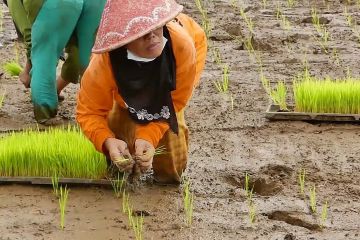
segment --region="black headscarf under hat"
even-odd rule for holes
[[[178,125],[171,95],[171,91],[176,90],[176,64],[172,48],[170,35],[168,29],[164,25],[163,30],[164,37],[168,40],[160,56],[150,62],[142,62],[131,60],[127,58],[127,51],[126,47],[121,47],[110,52],[110,58],[112,67],[119,93],[122,97],[127,105],[130,117],[136,122],[145,124],[154,121],[164,121],[168,122],[172,131],[177,134],[178,132]]]

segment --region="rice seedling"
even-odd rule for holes
[[[287,0],[288,7],[292,8],[293,7],[296,5],[296,0]]]
[[[295,106],[295,110],[301,112],[328,113],[355,114],[360,114],[360,80],[350,77],[343,79],[329,79],[331,78],[319,79],[312,77],[307,71],[294,80],[293,86]]]
[[[241,6],[240,11],[240,15],[244,20],[248,29],[252,35],[254,32],[254,24],[251,18],[248,16],[247,15],[245,12],[245,11]]]
[[[349,14],[349,13],[346,6],[345,5],[344,12],[344,16],[345,14],[346,21],[349,27],[352,29],[354,28],[355,24],[354,20],[351,14]]]
[[[320,44],[326,53],[328,53],[328,43],[330,39],[330,33],[327,29],[324,24],[320,24],[320,18],[315,8],[312,8],[311,11],[312,21],[313,25],[320,37],[321,42],[317,40],[317,37],[314,38],[320,43]]]
[[[281,20],[281,26],[284,30],[289,31],[287,30],[291,30],[292,27],[290,22],[286,16],[286,15],[282,13],[281,7],[279,1],[276,6],[276,18],[277,20]]]
[[[117,198],[121,197],[124,191],[124,185],[126,182],[125,178],[125,174],[122,174],[122,176],[120,176],[120,173],[118,173],[116,178],[111,180],[111,184],[113,188],[114,193]]]
[[[310,193],[309,197],[310,201],[310,208],[312,212],[312,213],[316,213],[317,212],[316,199],[316,190],[315,185],[312,187],[310,187]]]
[[[57,174],[56,173],[52,176],[51,180],[52,182],[53,192],[56,197],[59,197],[59,178]]]
[[[218,48],[214,47],[212,51],[213,55],[212,53],[215,63],[220,67],[223,65],[222,60],[222,58],[220,52]]]
[[[6,94],[6,92],[4,92],[0,97],[0,109],[2,107]]]
[[[122,209],[124,214],[127,213],[128,207],[129,209],[129,204],[130,200],[129,199],[130,197],[128,193],[127,194],[125,190],[123,190],[122,195]]]
[[[0,5],[0,32],[4,31],[3,30],[3,17],[4,19],[3,9],[2,5]]]
[[[328,203],[326,200],[324,204],[322,207],[321,220],[320,227],[323,228],[326,222],[328,215]]]
[[[271,92],[271,97],[274,103],[280,106],[280,110],[284,110],[282,111],[288,110],[286,102],[287,90],[286,86],[284,82],[285,81],[278,81],[274,91],[273,89]]]
[[[237,8],[238,6],[238,0],[231,0],[231,5],[233,8]]]
[[[286,16],[282,14],[281,17],[281,24],[284,30],[288,31],[291,30],[292,27],[290,22]]]
[[[253,224],[255,222],[256,218],[256,207],[253,201],[251,201],[248,205],[248,214],[250,223]]]
[[[267,78],[263,72],[262,67],[260,70],[260,80],[266,92],[270,97],[271,94],[271,87],[269,79]]]
[[[303,195],[305,195],[305,190],[304,192],[305,184],[305,176],[306,174],[305,169],[301,169],[299,172],[298,178],[298,182],[300,187],[300,193]]]
[[[60,195],[59,199],[60,213],[60,228],[63,229],[64,229],[65,219],[65,213],[66,207],[68,196],[69,191],[66,186],[63,189],[62,185],[59,190]]]
[[[220,80],[216,80],[214,83],[217,90],[221,93],[227,93],[229,89],[229,68],[227,64],[224,64],[222,67],[222,79]]]
[[[279,2],[277,2],[276,7],[276,19],[279,20],[280,19],[282,14],[281,7]]]
[[[253,37],[252,35],[250,36],[245,38],[244,42],[244,46],[245,48],[248,52],[249,56],[253,55],[253,53],[256,57],[255,50],[253,44]]]
[[[183,197],[184,207],[185,217],[186,225],[190,227],[192,223],[193,217],[193,209],[194,199],[194,195],[190,190],[190,181],[188,180],[186,180],[184,184]]]
[[[267,0],[262,0],[262,7],[264,10],[267,6]]]
[[[21,66],[20,66],[18,62],[12,61],[13,62],[8,62],[3,65],[3,68],[6,73],[11,76],[19,76],[19,75],[22,71],[23,70]]]
[[[131,218],[132,223],[132,227],[135,234],[135,239],[138,240],[142,240],[143,238],[143,232],[144,216],[142,215],[138,216],[132,216],[132,220]]]
[[[204,0],[195,0],[196,7],[197,7],[201,15],[202,21],[202,27],[204,31],[207,38],[208,39],[209,39],[211,31],[211,26],[210,19],[208,17],[207,12],[204,6]]]
[[[245,176],[245,184],[244,188],[245,192],[245,194],[248,198],[251,194],[251,196],[250,200],[252,197],[252,190],[250,190],[250,177],[248,173],[246,171]]]
[[[321,33],[322,29],[322,27],[320,23],[320,17],[318,16],[316,8],[312,8],[311,10],[312,22],[313,26],[314,26],[318,33]]]
[[[126,213],[127,213],[129,225],[131,227],[133,227],[133,222],[134,224],[133,217],[133,209],[131,205],[130,206],[130,202],[128,202],[127,205]]]
[[[68,127],[48,129],[44,131],[34,130],[26,130],[22,132],[13,132],[6,136],[0,139],[0,176],[52,177],[55,171],[59,177],[79,178],[102,179],[106,178],[107,172],[107,163],[104,155],[96,151],[91,142],[81,133],[77,127],[68,126]]]
[[[339,66],[340,64],[340,59],[338,51],[335,47],[332,52],[332,58],[336,64],[337,65]]]

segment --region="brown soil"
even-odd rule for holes
[[[156,186],[145,184],[130,194],[135,210],[147,211],[150,215],[145,218],[145,239],[360,239],[360,194],[359,125],[324,123],[312,124],[304,122],[269,122],[264,119],[264,112],[269,104],[269,100],[259,81],[258,65],[245,49],[242,40],[249,33],[238,11],[232,7],[230,0],[213,1],[207,5],[213,28],[211,36],[213,47],[219,48],[223,61],[230,65],[230,91],[234,99],[233,110],[228,99],[217,92],[212,82],[221,77],[221,71],[214,61],[210,51],[201,84],[196,91],[187,110],[187,118],[191,133],[190,159],[186,176],[190,178],[195,195],[194,222],[190,229],[184,225],[181,188]],[[276,19],[276,5],[271,3],[264,9],[259,5],[261,1],[240,1],[255,24],[253,44],[262,60],[265,75],[273,82],[283,79],[290,86],[293,76],[302,70],[305,52],[313,75],[344,77],[348,66],[354,76],[359,76],[359,41],[346,23],[344,12],[345,1],[309,1],[301,1],[293,8],[286,8],[286,1],[280,1],[293,29],[286,31],[281,26],[281,21]],[[121,200],[114,197],[111,189],[91,187],[71,187],[68,204],[65,229],[60,231],[58,205],[50,187],[7,185],[0,185],[0,239],[134,239],[132,231],[128,226],[126,217],[121,213]],[[35,125],[28,91],[15,79],[3,75],[0,79],[0,93],[6,89],[7,93],[4,104],[0,111],[0,131],[16,130]],[[316,6],[331,35],[328,55],[314,39],[316,32],[309,20],[311,5]],[[12,58],[16,35],[7,12],[5,10],[4,31],[0,33],[0,64]],[[60,107],[59,120],[74,122],[75,94],[79,86],[72,86],[64,92],[66,98]],[[256,208],[256,220],[254,224],[249,224],[247,201],[243,188],[245,172],[250,174],[254,189],[254,201]],[[316,184],[318,215],[310,214],[308,198],[309,187]],[[300,168],[306,168],[306,198],[300,195],[297,181]],[[200,16],[193,1],[178,1],[184,4],[186,12],[200,21]],[[328,215],[324,228],[320,228],[321,207],[326,200],[329,204]],[[359,8],[355,5],[349,5],[348,10],[359,21]],[[339,64],[331,53],[336,48],[338,52]]]

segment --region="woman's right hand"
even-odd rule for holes
[[[124,141],[114,138],[107,138],[104,143],[104,146],[108,152],[111,159],[114,164],[118,167],[121,172],[131,172],[133,168],[134,163],[135,163],[133,159],[132,158],[127,145]]]

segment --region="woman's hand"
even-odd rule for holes
[[[133,168],[134,163],[135,163],[131,156],[127,145],[124,141],[114,138],[107,138],[104,143],[104,146],[107,150],[113,163],[118,167],[121,172],[128,171],[126,172],[131,172]]]
[[[150,169],[152,168],[153,158],[155,151],[155,149],[153,145],[147,141],[142,139],[136,139],[135,144],[135,153],[136,163],[139,167],[141,171],[141,172],[145,172]]]

